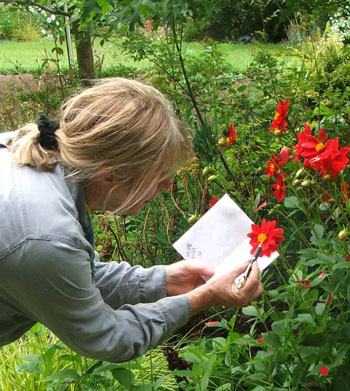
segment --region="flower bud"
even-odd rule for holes
[[[332,205],[333,205],[337,202],[336,201],[334,198],[330,198],[329,200],[328,198],[328,203]]]
[[[217,175],[210,175],[208,178],[208,182],[213,182],[217,181],[218,178]]]
[[[302,181],[299,179],[295,179],[293,183],[293,186],[299,186],[300,185]]]
[[[327,174],[328,175],[324,175],[323,180],[326,181],[330,181],[332,179],[331,175]]]
[[[311,180],[305,180],[301,182],[301,186],[307,188],[311,186]]]
[[[197,215],[192,215],[188,218],[187,222],[190,224],[193,224],[197,222],[199,220],[199,216]]]
[[[277,138],[278,137],[282,134],[282,131],[278,129],[277,128],[274,132],[274,134]]]
[[[344,229],[340,231],[338,235],[338,239],[343,240],[348,237],[350,233],[347,229]]]
[[[295,176],[296,179],[300,179],[304,177],[305,173],[305,172],[304,168],[302,168],[298,170]]]
[[[208,176],[208,175],[213,173],[213,168],[209,166],[205,166],[202,172],[203,177],[204,176]]]

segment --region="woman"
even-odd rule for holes
[[[60,125],[41,116],[38,124],[25,125],[0,153],[0,346],[14,341],[39,321],[48,327],[68,346],[82,355],[112,362],[118,362],[133,359],[159,343],[173,331],[187,322],[192,315],[211,306],[244,306],[263,292],[256,266],[243,290],[232,289],[234,279],[245,267],[236,270],[229,275],[204,283],[200,276],[211,276],[214,271],[190,262],[181,261],[170,266],[157,266],[147,269],[122,262],[101,263],[93,247],[93,232],[87,210],[107,210],[117,213],[135,215],[162,189],[170,188],[170,174],[191,156],[189,133],[174,115],[168,102],[158,90],[139,82],[119,78],[94,86],[69,99],[62,108]],[[1,139],[10,138],[4,134]]]

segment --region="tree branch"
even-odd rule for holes
[[[32,6],[37,7],[51,14],[52,14],[70,17],[70,13],[56,9],[51,8],[36,2],[29,0],[1,0],[0,3],[11,4],[15,4],[27,6],[27,7]]]

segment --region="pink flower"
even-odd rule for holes
[[[146,28],[147,32],[150,32],[152,29],[152,21],[149,19],[147,19],[146,22]]]
[[[253,210],[256,212],[262,209],[267,206],[267,202],[265,201],[263,202],[256,208]]]
[[[289,148],[285,146],[281,149],[281,150],[278,155],[280,156],[282,164],[284,164],[288,162],[289,160]]]

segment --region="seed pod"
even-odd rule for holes
[[[199,220],[199,216],[197,215],[192,215],[187,219],[189,220],[187,220],[189,224],[193,224],[197,222]]]
[[[296,179],[300,179],[304,177],[305,173],[305,172],[304,168],[302,168],[298,170],[295,176]]]
[[[301,182],[301,186],[307,188],[311,186],[311,180],[305,180]]]
[[[204,176],[208,176],[208,175],[213,173],[213,168],[209,166],[205,166],[202,172],[203,177]]]
[[[217,181],[218,178],[217,175],[210,175],[208,178],[208,182],[213,182]]]
[[[338,239],[343,240],[348,237],[350,233],[347,229],[345,229],[341,230],[338,234]]]

